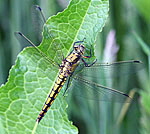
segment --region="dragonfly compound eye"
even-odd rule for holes
[[[83,53],[84,53],[85,48],[83,44],[80,44],[79,47],[80,52]]]

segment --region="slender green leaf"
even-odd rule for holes
[[[134,36],[136,40],[137,40],[139,44],[142,48],[145,53],[145,54],[150,55],[150,49],[146,43],[135,33],[134,32]]]

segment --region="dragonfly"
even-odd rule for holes
[[[136,60],[129,61],[125,61],[110,63],[103,64],[97,63],[97,60],[94,61],[89,63],[84,59],[90,59],[92,56],[92,51],[90,48],[90,54],[85,56],[86,48],[84,41],[85,43],[85,38],[81,41],[77,41],[72,44],[73,49],[67,57],[63,58],[63,59],[60,64],[56,63],[51,59],[44,54],[46,53],[44,53],[22,33],[20,32],[19,32],[14,33],[22,37],[36,49],[43,56],[44,56],[46,61],[55,66],[58,66],[59,70],[59,73],[54,85],[43,106],[36,120],[39,123],[45,115],[50,108],[54,101],[57,97],[62,88],[63,88],[64,84],[66,84],[66,88],[63,95],[66,93],[71,85],[71,82],[75,84],[78,88],[81,85],[87,86],[89,90],[87,91],[90,95],[94,92],[96,94],[100,94],[102,95],[102,99],[111,100],[114,98],[117,98],[117,101],[123,101],[127,98],[130,98],[130,96],[121,91],[106,87],[99,84],[95,81],[91,81],[87,79],[88,77],[101,79],[102,78],[101,74],[104,72],[108,71],[112,73],[113,73],[113,77],[119,77],[118,73],[116,73],[116,69],[118,72],[119,68],[125,67],[123,68],[125,68],[122,74],[127,74],[128,72],[129,67],[133,68],[132,73],[134,72],[136,67],[142,64],[140,61]],[[36,5],[35,7],[40,13],[44,21],[45,22],[47,21],[46,20],[40,7]],[[79,95],[78,93],[79,97],[81,95],[82,96],[84,91],[80,90]],[[50,38],[53,38],[49,32],[50,36]],[[60,51],[61,55],[63,55],[62,51]],[[93,71],[90,74],[89,71]],[[55,44],[53,45],[59,45],[57,44],[53,43]]]

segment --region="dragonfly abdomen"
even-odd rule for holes
[[[55,82],[55,83],[49,95],[48,96],[46,101],[39,115],[38,114],[37,122],[39,123],[41,119],[42,119],[49,109],[53,103],[61,89],[62,89],[63,86],[66,81],[67,78],[65,77],[61,74],[60,73],[56,81]]]

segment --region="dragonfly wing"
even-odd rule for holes
[[[77,69],[75,73],[77,75],[75,76],[80,76],[84,77],[88,79],[88,77],[92,78],[103,79],[113,78],[120,77],[126,75],[130,75],[134,74],[139,71],[139,70],[143,68],[143,66],[142,62],[138,61],[120,61],[122,62],[106,63],[102,63],[104,64],[99,63],[95,63],[93,66],[89,67],[84,67],[84,64],[80,64]]]
[[[105,101],[112,101],[122,103],[127,102],[131,102],[132,98],[130,97],[126,94],[120,91],[106,87],[88,80],[84,79],[81,77],[74,77],[74,81],[73,79],[71,86],[69,90],[73,96],[85,98],[90,100]]]
[[[33,5],[32,10],[32,17],[34,25],[34,29],[36,33],[40,40],[41,38],[42,40],[41,32],[42,34],[42,30],[44,27],[44,31],[43,34],[45,35],[47,43],[44,43],[49,45],[47,45],[44,47],[49,50],[54,51],[52,52],[56,53],[56,57],[51,51],[51,53],[47,52],[48,57],[52,57],[52,59],[58,63],[56,64],[61,64],[61,63],[64,58],[62,50],[63,49],[61,41],[60,41],[58,36],[60,35],[56,34],[57,33],[59,32],[57,30],[56,33],[54,29],[51,25],[50,27],[46,22],[46,19],[42,10],[38,5]],[[49,46],[50,44],[50,46],[51,47],[47,48],[45,47],[47,46]]]
[[[33,29],[34,29],[36,36],[37,37],[39,42],[43,41],[42,40],[42,31],[45,21],[45,17],[43,16],[42,9],[37,5],[33,5],[31,9],[32,15],[31,13],[32,17]]]
[[[25,35],[20,32],[16,32],[14,33],[16,37],[20,44],[26,44],[28,47],[28,45],[32,45],[35,50],[38,50],[33,54],[40,56],[44,58],[44,60],[48,65],[48,66],[52,67],[51,66],[57,67],[55,68],[58,68],[58,64],[44,53],[41,49],[31,42]]]

